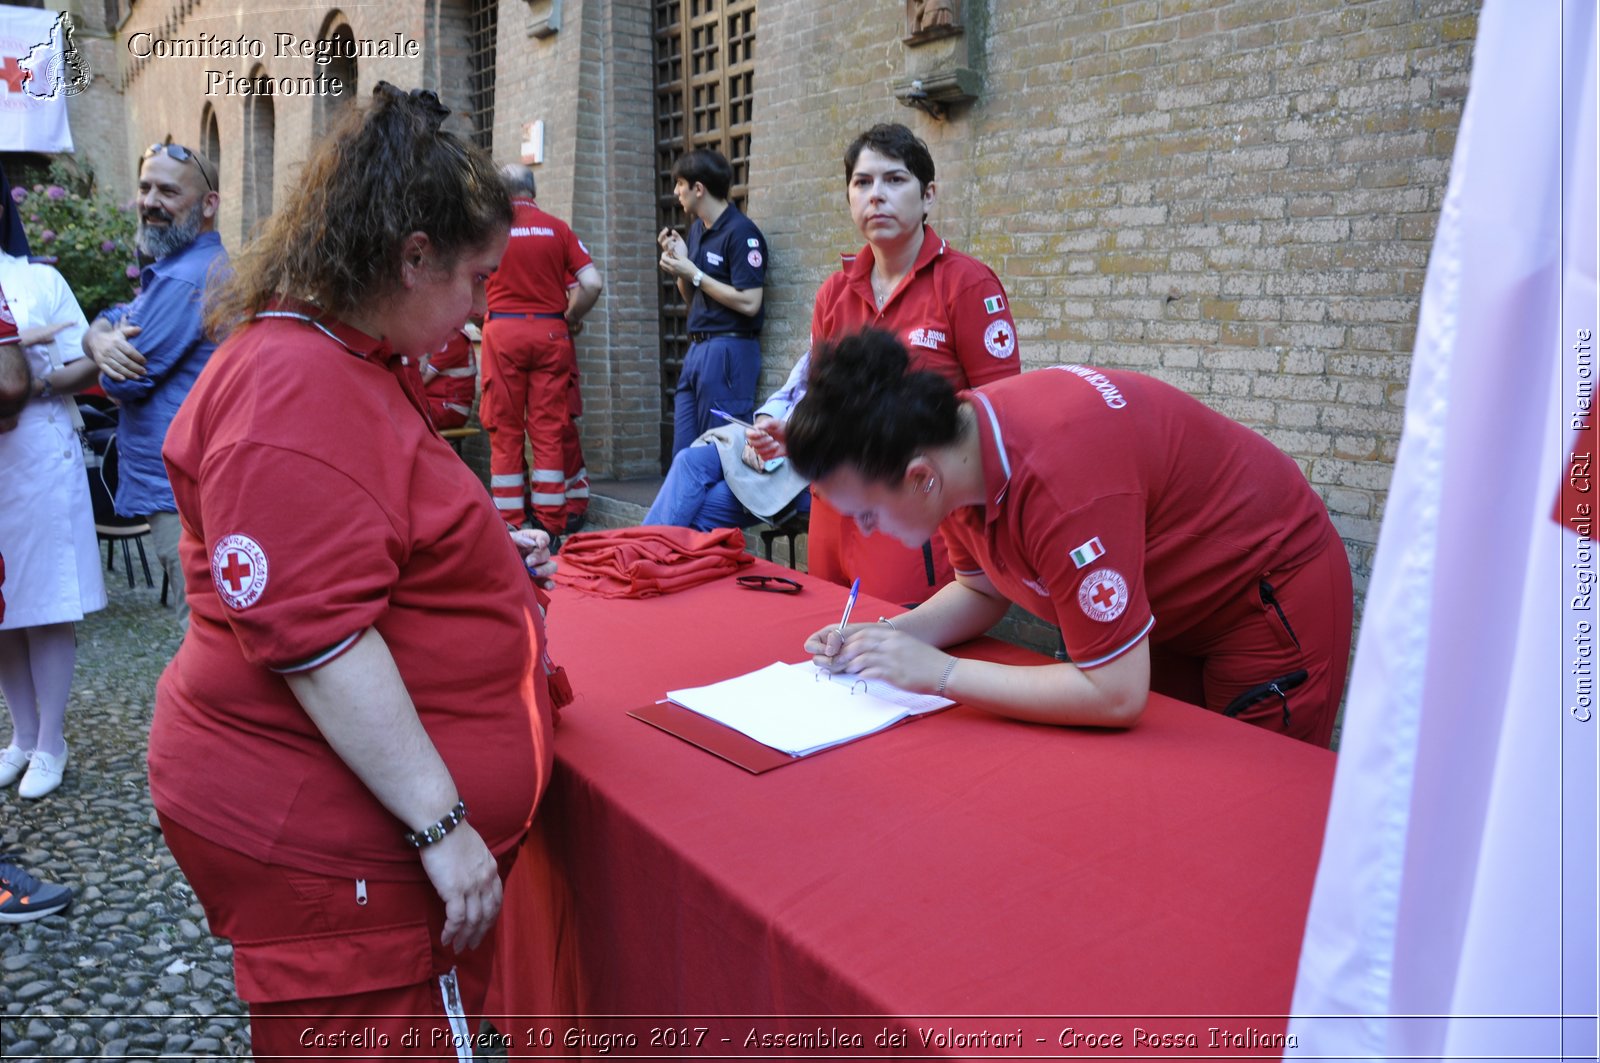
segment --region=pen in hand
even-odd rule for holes
[[[842,649],[845,629],[858,596],[860,585],[860,578],[856,577],[853,582],[837,630],[839,648]],[[836,656],[838,651],[836,650],[832,656]]]

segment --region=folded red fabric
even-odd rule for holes
[[[603,597],[647,598],[694,586],[732,573],[754,561],[745,551],[745,539],[739,529],[720,529],[708,532],[669,526],[644,526],[582,533],[566,538],[561,549],[555,582]]]

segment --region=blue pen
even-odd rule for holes
[[[737,418],[717,408],[710,408],[709,412],[713,415],[731,423],[749,430],[756,430],[754,425]]]
[[[859,593],[860,580],[858,576],[853,582],[838,629],[838,633],[842,642],[844,635],[844,628],[848,622]]]

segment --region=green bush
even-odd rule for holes
[[[92,320],[101,310],[130,299],[136,294],[139,275],[135,246],[136,219],[132,207],[119,205],[103,194],[91,192],[86,181],[57,164],[51,164],[48,184],[18,185],[11,189],[15,208],[21,217],[34,257],[55,259],[55,266],[68,283],[87,317]]]

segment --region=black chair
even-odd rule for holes
[[[137,549],[147,587],[153,588],[154,584],[144,543],[151,530],[149,524],[142,519],[119,516],[115,511],[113,500],[115,491],[117,462],[115,436],[118,421],[116,407],[105,408],[81,402],[78,409],[83,418],[90,449],[86,461],[88,482],[97,538],[107,545],[107,571],[114,571],[114,547],[120,543],[129,589],[135,585],[130,544]],[[168,582],[164,571],[160,600],[165,606],[168,596]]]

